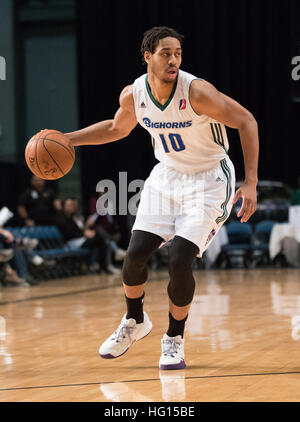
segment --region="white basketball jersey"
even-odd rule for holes
[[[226,157],[229,146],[225,126],[213,119],[205,115],[197,115],[192,108],[189,99],[189,91],[191,82],[195,79],[200,79],[179,69],[177,81],[167,102],[163,105],[157,102],[151,93],[147,73],[136,79],[133,85],[133,94],[135,110],[137,120],[150,134],[153,140],[155,157],[162,163],[181,172],[192,174],[212,169],[220,165],[220,161]]]

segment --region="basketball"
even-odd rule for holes
[[[27,165],[33,174],[45,180],[53,180],[58,179],[66,175],[71,169],[75,160],[75,150],[68,137],[59,131],[44,129],[33,136],[28,142],[25,151],[25,158]]]

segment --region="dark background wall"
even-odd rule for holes
[[[6,205],[11,209],[15,210],[21,192],[28,186],[31,173],[25,164],[24,151],[28,140],[38,131],[44,128],[56,128],[65,132],[78,129],[78,95],[76,13],[75,0],[2,0],[0,4],[0,55],[5,57],[7,64],[6,80],[0,82],[0,205]],[[80,169],[80,160],[77,159],[72,171],[65,177],[56,182],[47,182],[62,197],[68,195],[81,196]]]
[[[295,188],[299,169],[299,136],[300,80],[293,82],[291,61],[294,56],[300,56],[300,4],[299,0],[68,0],[2,0],[0,4],[0,55],[7,59],[7,81],[0,81],[0,202],[11,207],[16,205],[19,194],[28,183],[30,173],[25,167],[24,150],[29,136],[44,127],[51,127],[64,131],[71,131],[104,119],[112,118],[118,107],[118,100],[121,90],[146,70],[141,61],[140,47],[144,32],[153,26],[160,25],[172,26],[185,35],[182,69],[208,80],[220,90],[238,101],[252,112],[258,121],[260,136],[260,153],[259,174],[260,178],[282,181]],[[78,147],[76,164],[69,174],[54,184],[61,197],[71,194],[82,198],[83,209],[87,213],[89,198],[96,195],[96,183],[102,179],[112,179],[118,183],[119,172],[128,172],[128,183],[134,179],[145,179],[156,162],[148,133],[138,126],[127,139],[103,146]],[[243,157],[237,131],[228,129],[230,144],[230,155],[235,165],[238,179],[243,179]]]
[[[299,86],[291,78],[291,58],[298,54],[296,36],[299,20],[299,1],[265,0],[261,1],[251,0],[236,1],[230,0],[167,1],[157,0],[134,0],[125,2],[116,0],[112,1],[78,1],[78,14],[80,117],[80,126],[86,126],[100,120],[111,118],[117,110],[119,94],[124,86],[133,83],[134,79],[147,70],[142,64],[139,50],[144,31],[154,26],[165,25],[173,27],[185,35],[182,69],[210,81],[221,91],[235,99],[251,111],[258,121],[260,136],[260,155],[259,178],[281,180],[293,186],[299,173],[299,103],[292,100]],[[119,171],[128,171],[128,178],[146,178],[155,162],[149,136],[143,129],[137,127],[127,139],[103,146],[81,147],[83,196],[87,198],[94,194],[96,184],[102,177],[117,180]],[[237,177],[243,178],[243,158],[237,131],[228,129],[230,144],[230,155],[236,167]]]

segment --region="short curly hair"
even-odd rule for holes
[[[144,37],[142,42],[141,49],[142,59],[145,64],[144,58],[144,54],[146,50],[153,54],[159,42],[159,40],[168,37],[173,37],[179,40],[179,41],[182,47],[182,45],[184,36],[180,34],[175,30],[171,28],[164,26],[160,26],[158,27],[154,27],[148,30],[144,33]]]

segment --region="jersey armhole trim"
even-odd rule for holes
[[[135,95],[137,98],[137,93],[136,93],[138,89],[138,87],[136,81],[134,81],[134,83],[132,85],[132,93],[134,105],[134,109],[135,117],[138,123],[138,119],[137,112],[138,103],[139,102],[135,101]]]
[[[191,85],[193,81],[198,80],[203,80],[203,78],[195,78],[191,80],[189,84],[188,93],[188,98],[189,104],[191,109],[195,115],[195,116],[200,117],[204,115],[202,114],[200,115],[196,113],[192,106],[190,99],[190,95]]]

